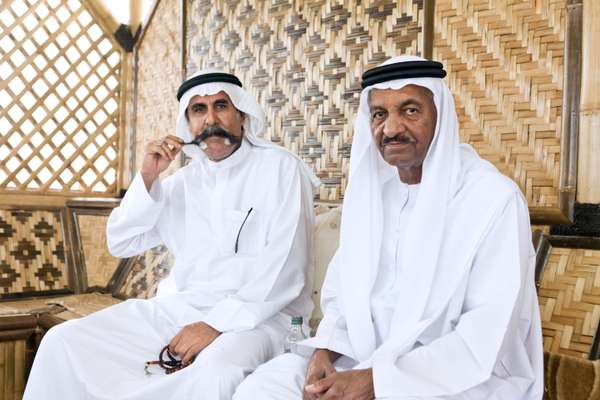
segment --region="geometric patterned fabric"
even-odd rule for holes
[[[68,289],[69,276],[65,260],[65,250],[61,217],[59,211],[11,210],[1,209],[0,214],[0,298],[19,293],[60,290]]]
[[[147,251],[130,259],[131,264],[128,266],[126,279],[116,296],[120,298],[150,298],[155,296],[159,282],[168,275],[171,268],[174,262],[174,257],[169,253],[167,248],[161,245]]]
[[[320,186],[319,200],[340,200],[345,186],[354,124],[360,90],[360,79],[362,72],[392,56],[403,54],[420,54],[422,38],[423,0],[351,0],[347,1],[321,0],[306,2],[287,0],[268,1],[250,0],[244,2],[197,0],[187,0],[186,27],[186,70],[188,74],[204,68],[219,68],[228,70],[236,74],[250,93],[257,98],[266,113],[268,125],[264,137],[297,153],[317,174],[324,184]]]
[[[117,188],[121,51],[112,38],[106,34],[80,0],[11,0],[1,2],[0,13],[0,135],[3,139],[0,146],[0,192],[25,192],[68,196],[94,194],[117,195]]]
[[[600,319],[600,250],[575,249],[552,247],[543,274],[538,294],[541,312],[544,341],[544,347],[546,351],[584,358],[588,356]]]

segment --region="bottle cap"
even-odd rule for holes
[[[303,317],[301,316],[294,316],[296,317],[292,317],[291,323],[293,324],[291,325],[302,325],[303,323]]]

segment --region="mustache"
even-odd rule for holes
[[[192,142],[198,145],[205,140],[210,137],[221,137],[229,140],[232,144],[236,144],[241,142],[241,137],[236,136],[231,133],[225,129],[219,126],[209,126],[203,130],[200,134],[193,139]]]
[[[382,140],[382,144],[384,145],[395,142],[403,144],[416,143],[416,140],[411,136],[407,134],[399,134],[393,137],[384,136]]]

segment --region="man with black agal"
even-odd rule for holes
[[[175,257],[175,263],[168,277],[160,283],[156,297],[148,300],[129,300],[81,319],[66,322],[51,329],[44,338],[35,360],[25,393],[25,400],[63,399],[70,400],[95,399],[126,400],[175,399],[231,399],[236,386],[256,367],[282,351],[285,333],[292,316],[303,316],[307,321],[312,309],[309,272],[312,259],[313,187],[318,181],[299,159],[283,148],[259,137],[265,125],[264,113],[254,98],[245,91],[237,77],[217,70],[197,73],[182,84],[177,95],[179,102],[176,135],[167,135],[147,146],[141,170],[133,180],[120,206],[113,211],[108,222],[107,235],[110,251],[118,257],[129,257],[163,243]],[[164,180],[158,179],[182,149],[191,158],[192,162]]]

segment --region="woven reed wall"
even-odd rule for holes
[[[463,141],[471,143],[481,155],[494,163],[499,169],[517,182],[526,196],[530,207],[557,208],[560,165],[561,112],[563,91],[563,62],[565,39],[566,0],[494,0],[437,0],[435,11],[435,34],[433,58],[444,63],[449,73],[447,81],[455,97]]]
[[[62,221],[59,212],[55,211],[21,210],[6,210],[0,209],[0,299],[11,295],[44,291],[53,291],[69,289],[69,273],[65,260],[65,250]]]
[[[250,0],[245,2],[197,0],[187,0],[186,68],[188,75],[199,69],[212,67],[226,69],[236,74],[264,108],[270,125],[264,136],[294,151],[313,167],[324,183],[321,187],[320,200],[340,200],[345,184],[353,129],[352,125],[358,104],[360,77],[364,70],[398,54],[419,54],[421,39],[423,12],[423,0],[332,1],[328,0],[306,1],[281,0],[273,1]]]
[[[538,291],[538,298],[540,303],[544,341],[544,349],[550,352],[586,358],[591,349],[592,341],[600,320],[600,250],[575,249],[552,247],[544,270],[540,287]]]
[[[139,171],[143,158],[145,145],[151,140],[170,134],[175,134],[175,125],[178,103],[176,99],[176,91],[181,82],[181,36],[180,29],[181,23],[180,6],[178,0],[160,0],[152,18],[137,50],[137,72],[135,123],[135,170]],[[176,163],[172,163],[167,174],[177,167]]]
[[[88,287],[107,287],[108,283],[118,266],[120,259],[112,256],[108,251],[106,239],[106,224],[109,217],[100,215],[77,215],[81,244],[84,256],[87,280]]]
[[[13,340],[9,341],[0,341],[0,399],[5,400],[20,400],[25,389],[26,363],[26,340]]]
[[[0,194],[36,194],[66,196],[94,195],[108,196],[117,194],[117,173],[119,166],[119,119],[121,51],[110,36],[104,33],[84,4],[77,0],[38,1],[34,0],[12,0],[4,3],[0,9],[0,144]]]

